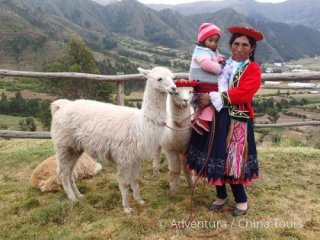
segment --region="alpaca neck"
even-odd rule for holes
[[[184,116],[190,114],[190,107],[188,106],[189,107],[184,107],[180,105],[175,104],[172,99],[171,101],[171,98],[168,104],[170,113],[172,113],[174,117],[175,116],[179,117],[180,116]]]
[[[158,91],[153,91],[150,89],[146,88],[143,98],[142,109],[141,108],[142,114],[142,120],[140,124],[142,131],[145,135],[141,140],[143,143],[144,148],[145,158],[149,158],[152,157],[159,147],[159,141],[164,128],[166,123],[166,99],[167,95],[166,93],[162,93]],[[152,128],[148,131],[145,131],[146,128]]]
[[[169,97],[168,106],[168,115],[167,117],[171,124],[176,121],[178,122],[183,121],[183,124],[186,124],[186,122],[191,114],[191,110],[189,106],[188,106],[185,108],[180,105],[175,104],[171,98],[171,96]]]
[[[157,91],[150,91],[148,88],[144,93],[142,107],[142,111],[145,118],[158,123],[162,123],[165,122],[166,118],[166,110],[165,112],[166,106],[166,101],[167,93],[165,93]]]

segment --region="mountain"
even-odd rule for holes
[[[75,28],[70,28],[58,22],[35,9],[30,8],[20,1],[14,0],[0,1],[0,53],[2,57],[0,59],[0,64],[2,68],[11,67],[17,70],[30,68],[30,61],[34,67],[36,65],[40,67],[46,62],[51,61],[58,56],[70,35],[76,34]]]
[[[165,8],[168,8],[187,16],[196,14],[213,13],[224,8],[232,8],[236,11],[247,16],[258,19],[267,19],[271,21],[275,21],[298,25],[301,24],[315,29],[320,30],[320,0],[289,0],[279,3],[262,3],[251,0],[225,0],[223,1],[207,1],[173,5],[160,5],[150,4],[149,7],[157,10],[161,10]]]
[[[181,56],[174,59],[183,64],[188,64],[189,58],[197,38],[198,27],[204,22],[215,22],[222,30],[222,36],[219,46],[220,52],[229,56],[229,49],[228,42],[230,35],[227,31],[227,27],[231,25],[240,24],[256,27],[264,33],[266,39],[258,44],[256,57],[259,62],[285,61],[310,56],[320,55],[320,32],[302,25],[290,25],[284,22],[270,21],[270,16],[279,14],[282,4],[273,4],[274,10],[267,9],[270,4],[265,4],[265,11],[269,10],[269,18],[264,17],[262,13],[252,13],[251,9],[262,5],[252,0],[230,0],[214,2],[202,2],[206,4],[216,4],[215,12],[188,15],[184,15],[172,9],[164,9],[157,11],[135,0],[114,1],[104,6],[90,0],[1,0],[0,4],[0,53],[2,57],[0,61],[1,68],[25,69],[41,69],[42,65],[55,59],[64,49],[68,40],[72,37],[82,38],[100,59],[114,62],[121,61],[131,61],[135,63],[158,64],[168,60],[167,56]],[[233,8],[225,8],[225,4],[233,3],[239,7],[238,12]],[[155,50],[160,45],[171,49],[168,54],[163,50]],[[106,48],[106,43],[110,40],[113,49]],[[313,18],[317,19],[318,15],[314,13]],[[297,0],[288,0],[294,3]],[[309,9],[308,5],[303,9]]]
[[[114,32],[118,34],[128,35],[131,37],[136,38],[171,47],[178,47],[182,44],[186,45],[187,43],[184,39],[189,37],[183,29],[178,32],[176,28],[171,25],[168,25],[163,19],[166,14],[165,12],[158,12],[147,7],[143,4],[134,0],[123,0],[116,3],[110,4],[105,7],[103,11],[104,23]],[[178,20],[176,19],[179,23],[187,19],[187,18],[179,14]],[[170,12],[170,18],[174,20],[174,16]]]
[[[148,5],[149,7],[154,9],[157,10],[170,9],[180,13],[187,16],[197,14],[209,13],[213,13],[224,8],[232,8],[241,13],[244,13],[245,6],[248,6],[248,0],[219,0],[221,1],[203,1],[199,2],[195,1],[191,3],[186,3],[173,5],[157,4],[152,4]],[[252,0],[249,0],[250,2],[249,4],[253,4],[256,3]]]
[[[105,32],[109,30],[106,27],[101,21],[103,17],[103,13],[100,5],[96,3],[89,0],[34,0],[24,0],[24,2],[34,9],[37,9],[48,15],[55,18],[57,21],[61,21],[65,22],[66,20],[83,28],[83,31],[100,32]]]
[[[289,0],[285,2],[279,3],[274,6],[271,4],[265,4],[258,9],[258,13],[263,15],[268,18],[274,21],[284,22],[291,24],[301,24],[315,29],[320,30],[320,14],[319,16],[320,8],[320,1],[316,0]]]
[[[101,5],[105,6],[111,3],[114,3],[118,1],[119,0],[91,0],[98,3]]]

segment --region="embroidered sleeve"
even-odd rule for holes
[[[228,94],[228,93],[229,92],[225,91],[221,93],[221,97],[223,104],[223,106],[227,106],[231,104]]]
[[[257,64],[253,64],[251,68],[246,70],[246,71],[241,78],[238,86],[232,88],[227,91],[224,98],[225,99],[230,103],[228,104],[244,104],[248,102],[252,101],[254,95],[258,90],[261,84],[261,72],[260,68]]]

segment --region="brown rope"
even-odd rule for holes
[[[201,176],[203,172],[207,170],[207,166],[212,148],[213,143],[214,139],[215,129],[216,124],[215,113],[213,116],[210,134],[209,139],[209,144],[206,158],[205,162],[196,179],[192,188],[190,203],[190,214],[188,218],[188,222],[192,222],[196,216],[196,214],[194,214],[193,203],[194,199],[195,199],[194,195],[195,187],[199,178],[199,176]],[[204,192],[205,181],[205,177],[204,179],[203,192]],[[206,175],[206,172],[203,173],[205,173],[204,176]]]
[[[165,126],[170,129],[176,131],[183,131],[187,130],[191,128],[193,128],[194,124],[188,124],[190,125],[184,128],[176,128],[172,127],[167,124]],[[181,126],[183,122],[189,119],[191,119],[192,116],[199,112],[199,110],[198,110],[187,117],[182,119],[181,121],[174,121],[174,124],[179,127],[179,125]]]

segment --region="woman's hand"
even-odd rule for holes
[[[201,109],[205,108],[207,106],[211,103],[211,100],[209,94],[205,93],[198,96],[198,107]]]

